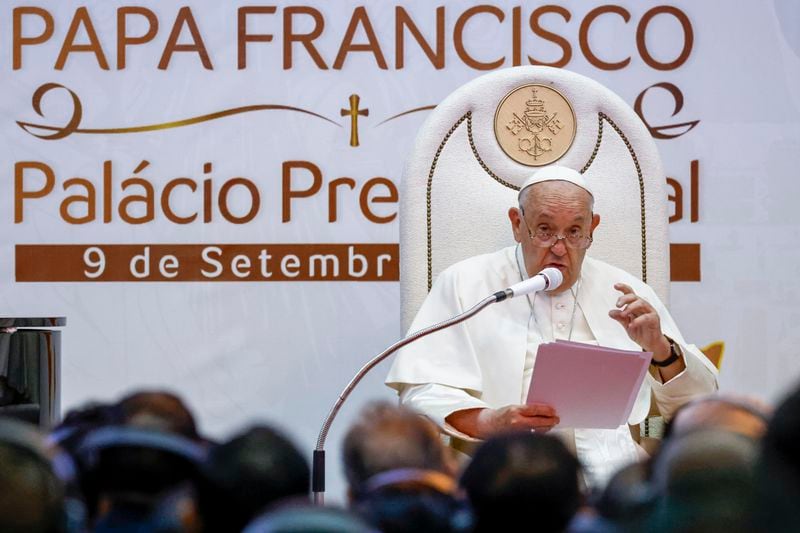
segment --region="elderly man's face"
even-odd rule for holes
[[[520,200],[522,209],[510,208],[509,214],[515,239],[521,246],[526,270],[531,277],[543,269],[550,267],[559,268],[565,280],[553,293],[564,292],[574,285],[579,276],[586,249],[579,249],[568,246],[565,239],[560,239],[551,247],[541,247],[534,243],[530,235],[543,232],[564,236],[571,234],[590,237],[599,223],[599,215],[592,213],[592,199],[587,191],[571,183],[564,181],[550,181],[535,184],[524,191]]]

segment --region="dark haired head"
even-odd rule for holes
[[[343,447],[343,461],[345,473],[352,495],[357,497],[359,491],[367,480],[383,472],[403,468],[411,468],[441,472],[451,476],[454,471],[453,461],[449,450],[442,442],[437,428],[431,421],[408,409],[383,402],[378,402],[370,405],[363,410],[357,420],[349,429],[345,437]]]
[[[178,435],[133,427],[107,426],[93,431],[85,437],[78,448],[77,455],[82,474],[81,484],[90,516],[97,528],[97,520],[112,521],[124,516],[126,521],[144,521],[162,497],[182,484],[195,482],[199,476],[200,468],[206,451],[195,442]]]
[[[163,391],[140,391],[122,398],[116,405],[123,425],[165,432],[174,433],[193,440],[199,439],[194,418],[188,407],[179,397],[171,393]]]
[[[353,514],[342,509],[328,506],[312,505],[307,502],[296,502],[296,501],[271,510],[257,517],[244,529],[242,533],[375,533],[375,530],[370,527]],[[225,531],[234,531],[229,526]]]
[[[74,457],[77,450],[83,438],[93,430],[105,426],[119,424],[120,418],[117,409],[112,405],[101,403],[91,403],[84,406],[68,411],[61,422],[50,432],[49,440]]]
[[[757,495],[754,530],[773,531],[794,531],[800,522],[800,454],[797,450],[800,439],[800,388],[797,388],[784,399],[774,412],[762,441],[761,455],[758,462],[756,471]]]
[[[32,426],[11,420],[0,419],[0,496],[0,531],[11,533],[24,532],[39,532],[46,533],[63,531],[66,524],[64,506],[64,486],[54,471],[43,440]]]
[[[770,415],[769,408],[754,398],[742,396],[719,394],[714,394],[696,398],[677,409],[666,428],[663,440],[668,440],[673,434],[685,434],[698,429],[717,429],[740,434],[753,438],[760,438],[765,432]]]
[[[536,531],[549,532],[563,531],[581,504],[582,497],[579,487],[580,464],[560,440],[549,436],[525,432],[501,435],[491,438],[480,446],[462,476],[461,485],[466,491],[475,513],[476,531],[512,531],[518,524],[530,522],[535,516]]]
[[[400,469],[383,472],[369,479],[359,492],[353,507],[365,520],[383,533],[416,533],[422,531],[434,533],[453,533],[471,531],[472,515],[466,503],[458,496],[456,482],[451,476],[437,471],[412,469]]]
[[[310,470],[307,460],[289,440],[276,430],[268,427],[254,427],[211,450],[204,469],[206,479],[201,488],[199,495],[200,510],[207,528],[214,531],[221,530],[238,531],[268,506],[282,499],[308,495],[310,487]]]

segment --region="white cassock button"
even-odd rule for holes
[[[556,306],[557,309],[562,310],[566,307],[565,306],[563,303],[558,303]]]
[[[566,324],[563,322],[559,322],[557,326],[558,326],[558,328],[563,330],[564,329]]]

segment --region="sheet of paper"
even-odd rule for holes
[[[652,353],[647,352],[622,350],[566,341],[541,344],[538,350],[526,403],[546,403],[554,407],[560,419],[559,427],[613,429],[626,422],[631,412],[639,390],[645,377]]]

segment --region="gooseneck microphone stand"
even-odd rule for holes
[[[510,289],[505,289],[485,298],[468,310],[451,318],[413,333],[391,345],[364,365],[356,374],[341,393],[331,409],[322,426],[313,455],[312,470],[312,489],[314,504],[324,505],[325,479],[325,443],[331,426],[342,405],[356,386],[371,369],[399,349],[425,336],[465,321],[478,313],[488,306],[514,296],[514,291]]]

